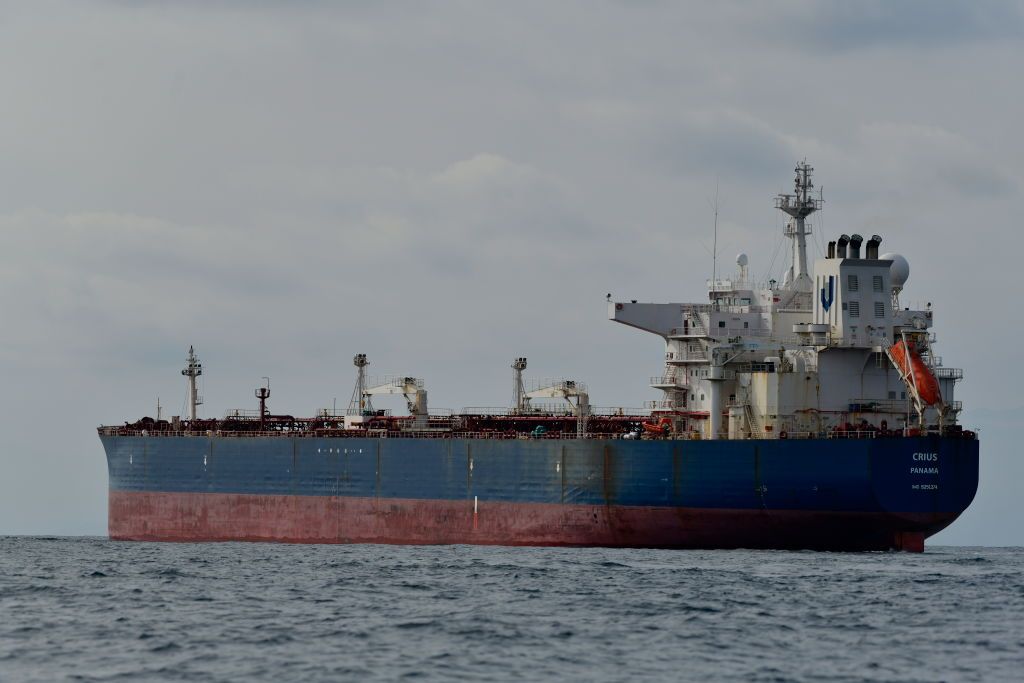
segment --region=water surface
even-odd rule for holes
[[[521,548],[129,543],[93,538],[1,537],[0,542],[0,681],[224,680],[472,680],[1001,681],[1021,680],[1024,675],[1024,549],[930,547],[925,554]]]

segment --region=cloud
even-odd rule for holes
[[[652,142],[663,157],[666,164],[676,172],[706,175],[724,170],[734,177],[759,178],[776,169],[788,167],[799,154],[799,150],[790,144],[783,133],[747,114],[730,109],[699,112],[687,117],[678,119],[675,126],[667,127],[667,133]]]
[[[1024,39],[1024,13],[1019,3],[1012,0],[987,0],[969,3],[932,2],[928,0],[901,0],[893,2],[873,0],[859,3],[825,2],[792,2],[787,9],[771,12],[769,17],[761,16],[763,30],[793,41],[795,45],[827,51],[848,51],[883,47],[906,51],[923,48],[945,50],[973,42],[1002,40],[1017,41]]]
[[[886,181],[879,186],[899,188],[901,183],[911,181],[916,189],[929,186],[932,192],[950,193],[965,197],[984,199],[1011,195],[1019,189],[1019,180],[1008,171],[995,164],[979,149],[963,137],[939,126],[888,122],[875,122],[863,125],[859,132],[859,149],[864,157],[874,160],[873,169],[878,173],[877,179]]]
[[[464,189],[472,191],[482,188],[509,188],[529,184],[538,177],[538,173],[533,169],[525,165],[515,163],[498,155],[489,153],[481,153],[470,159],[455,162],[433,177],[442,186],[460,190]]]
[[[84,355],[111,363],[127,346],[158,345],[163,337],[182,338],[182,330],[215,330],[227,343],[242,344],[245,336],[258,328],[265,343],[296,343],[294,328],[260,324],[270,316],[313,318],[326,301],[371,300],[389,309],[420,294],[416,288],[390,284],[424,282],[459,289],[469,277],[482,283],[538,277],[576,263],[589,250],[583,245],[572,251],[569,244],[577,233],[597,230],[559,193],[556,182],[526,165],[483,152],[427,173],[381,169],[368,175],[381,184],[371,191],[365,182],[354,189],[332,177],[302,176],[314,188],[303,193],[330,204],[346,204],[350,210],[326,226],[318,214],[292,225],[183,225],[150,216],[97,212],[60,215],[30,210],[0,217],[4,248],[0,254],[0,305],[19,321],[0,347],[11,361],[43,350],[48,363],[70,363]],[[403,313],[405,323],[438,318],[438,314],[417,305]],[[492,294],[498,302],[516,293],[499,289]],[[367,314],[362,310],[347,315],[358,321]],[[33,258],[35,267],[25,268],[26,258]],[[53,333],[75,329],[75,335]]]

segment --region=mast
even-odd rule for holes
[[[366,354],[361,353],[354,355],[353,363],[357,370],[357,381],[349,404],[348,415],[364,415],[373,410],[370,398],[366,393],[366,383],[365,368],[369,363]]]
[[[517,415],[526,412],[530,400],[526,396],[522,375],[527,366],[527,358],[523,357],[519,357],[514,360],[511,366],[513,370],[513,408]]]
[[[265,419],[267,415],[266,402],[270,395],[270,382],[269,377],[262,377],[265,381],[264,386],[260,387],[255,390],[255,395],[259,401],[259,428],[261,432],[265,430]]]
[[[794,194],[779,194],[775,201],[775,206],[793,218],[787,222],[784,234],[793,241],[792,264],[784,282],[788,288],[800,291],[811,291],[812,285],[807,263],[806,238],[811,232],[805,218],[821,208],[821,200],[812,196],[813,184],[810,178],[814,170],[805,160],[797,164],[795,169]]]
[[[194,350],[191,345],[186,360],[186,366],[180,373],[188,378],[188,394],[189,420],[193,421],[197,419],[197,406],[202,404],[202,400],[197,393],[196,378],[202,374],[202,365],[194,354]]]

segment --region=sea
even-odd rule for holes
[[[299,545],[244,543],[191,544],[115,542],[100,538],[4,537],[0,539],[0,681],[779,681],[1024,681],[1024,548],[929,547],[924,554],[525,548],[454,546]]]

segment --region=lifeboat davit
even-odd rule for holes
[[[938,381],[917,352],[913,345],[907,345],[901,340],[892,346],[891,351],[892,357],[903,373],[915,387],[920,398],[926,405],[934,405],[942,401]]]

